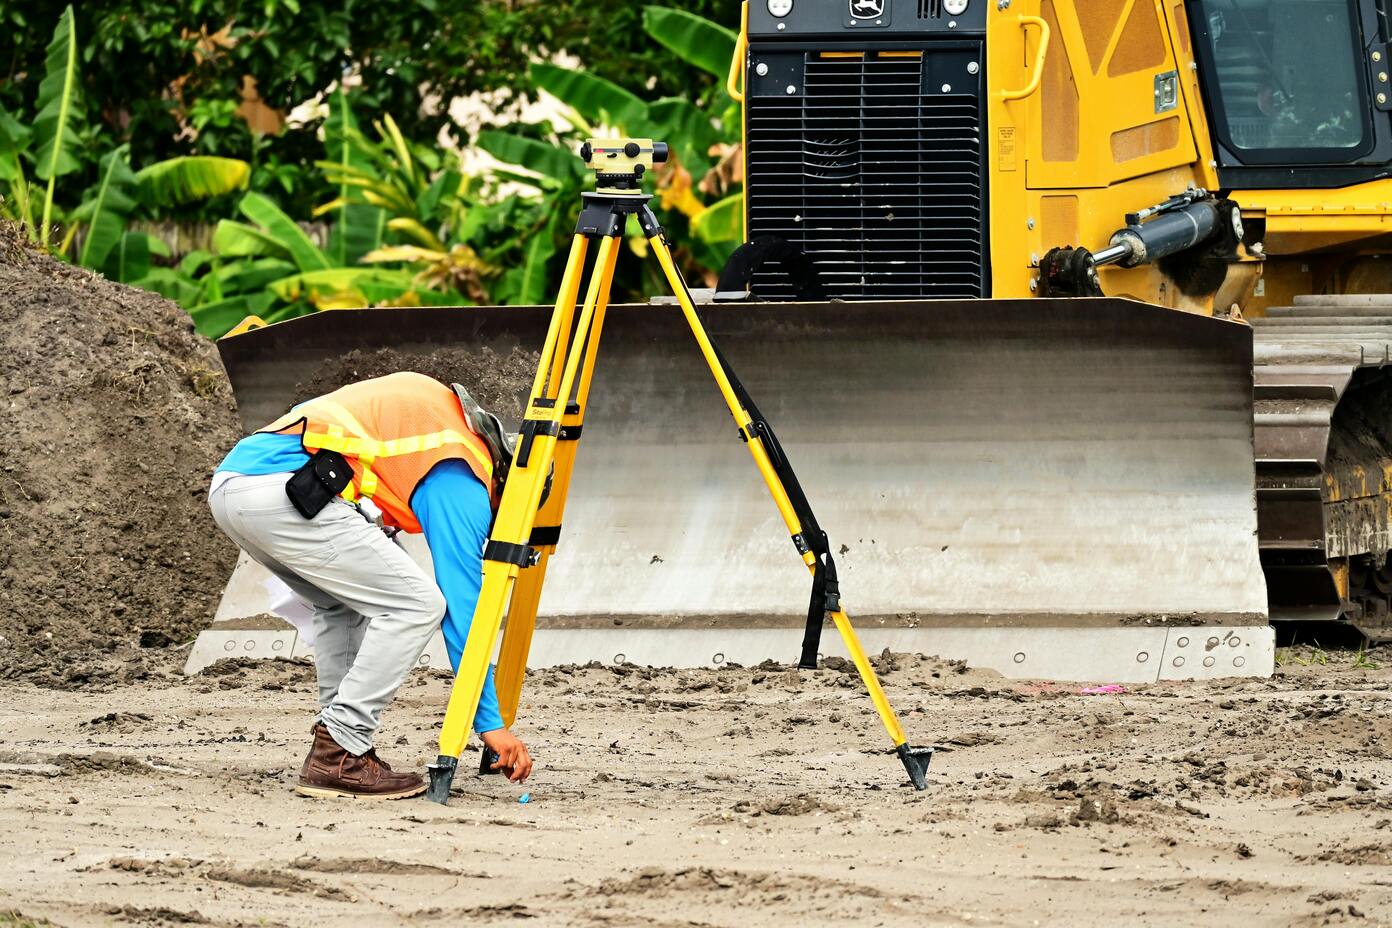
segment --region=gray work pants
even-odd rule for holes
[[[250,557],[271,571],[314,607],[315,653],[322,721],[341,748],[358,755],[371,749],[380,714],[420,657],[443,617],[447,606],[437,585],[410,556],[343,499],[335,499],[310,521],[295,511],[284,491],[289,474],[232,477],[214,491],[209,500],[214,520]]]

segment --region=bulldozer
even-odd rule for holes
[[[707,329],[775,424],[830,541],[866,646],[964,659],[1012,677],[1133,682],[1271,673],[1275,622],[1321,623],[1376,639],[1392,637],[1392,266],[1384,255],[1392,232],[1392,32],[1381,0],[746,0],[727,89],[743,105],[744,239],[702,310]],[[670,305],[612,305],[562,534],[539,609],[532,665],[594,660],[687,667],[788,659],[796,651],[806,593],[765,499]],[[313,365],[356,348],[540,347],[551,307],[433,307],[330,311],[236,333],[218,343],[247,429],[259,428],[297,400],[295,385]],[[254,565],[242,563],[189,665],[236,653],[298,653],[294,632],[270,625]]]

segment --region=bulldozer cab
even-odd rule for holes
[[[1192,5],[1193,40],[1209,113],[1220,182],[1230,188],[1342,186],[1358,176],[1372,180],[1392,159],[1392,126],[1385,42],[1377,4],[1327,0],[1200,0]]]

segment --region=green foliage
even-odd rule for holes
[[[392,304],[406,305],[458,303],[465,299],[453,285],[476,280],[484,264],[460,242],[445,246],[465,215],[464,178],[440,153],[409,141],[389,114],[374,123],[375,139],[361,133],[348,96],[339,92],[333,99],[325,133],[324,157],[315,163],[329,186],[340,194],[315,212],[338,219],[326,248],[321,248],[281,206],[257,191],[247,192],[237,208],[247,221],[220,220],[213,236],[214,252],[206,263],[161,281],[170,289],[161,289],[187,307],[200,333],[217,338],[250,314],[272,322],[320,309]],[[382,246],[387,239],[420,244]]]
[[[702,240],[709,243],[738,242],[742,240],[743,232],[743,194],[733,194],[711,205],[694,218],[691,230]]]
[[[96,155],[129,141],[132,164],[146,164],[186,154],[218,154],[253,162],[253,189],[281,194],[291,215],[304,215],[328,194],[310,163],[320,154],[314,133],[293,130],[260,139],[237,113],[246,77],[265,106],[284,114],[349,73],[361,74],[360,111],[395,114],[407,138],[433,138],[450,123],[443,108],[420,107],[419,88],[427,85],[442,99],[496,89],[523,99],[536,96],[527,71],[533,58],[565,54],[582,58],[586,71],[641,97],[685,96],[700,104],[717,91],[723,71],[708,73],[716,54],[669,54],[665,31],[645,32],[643,25],[653,16],[631,0],[474,0],[466,3],[414,0],[386,3],[351,0],[336,4],[305,3],[301,0],[104,0],[75,6],[72,21],[80,41],[78,70],[86,109],[107,140],[91,155],[78,151],[84,185],[96,182]],[[0,5],[0,108],[19,113],[35,97],[45,74],[45,50],[67,8],[67,0],[24,0]],[[730,28],[738,24],[740,0],[663,0],[671,6]]]
[[[246,184],[248,165],[233,158],[183,157],[158,162],[135,174],[130,170],[128,145],[117,145],[99,159],[96,181],[76,208],[65,211],[58,201],[58,179],[79,173],[84,117],[77,67],[79,44],[72,7],[65,7],[46,51],[44,77],[38,87],[34,124],[28,127],[7,112],[0,109],[0,183],[4,184],[0,213],[17,220],[33,239],[51,246],[56,222],[66,222],[67,230],[56,250],[65,255],[80,229],[86,230],[77,259],[87,266],[106,270],[116,279],[131,283],[149,276],[151,253],[168,253],[162,243],[124,230],[139,202],[155,210],[223,194]],[[36,223],[30,175],[46,182],[39,219]]]
[[[413,0],[389,6],[349,0],[339,7],[281,0],[245,4],[228,0],[116,0],[69,9],[47,0],[0,11],[13,46],[0,45],[0,65],[15,76],[0,85],[0,212],[21,219],[36,237],[48,226],[65,231],[57,250],[120,280],[158,290],[188,308],[200,332],[219,336],[250,313],[272,321],[323,308],[380,304],[546,302],[555,291],[582,192],[592,181],[575,152],[585,135],[611,131],[669,141],[675,157],[653,174],[658,204],[686,271],[708,280],[739,236],[741,201],[721,160],[739,141],[739,111],[722,88],[738,15],[738,0],[694,0],[679,9],[613,0],[486,0],[464,5]],[[544,90],[566,103],[569,129],[505,121],[483,128],[475,144],[504,165],[467,177],[456,154],[434,142],[448,118],[432,101],[500,87],[524,97]],[[211,249],[175,259],[161,241],[131,228],[132,219],[202,216],[217,221]],[[268,136],[253,132],[239,111],[252,87],[262,103],[282,113],[317,96],[327,116]],[[615,299],[665,288],[651,267],[622,261]],[[52,36],[40,60],[25,41],[39,29]],[[361,86],[346,92],[334,83],[346,73],[361,74]],[[581,68],[548,63],[562,52],[581,56]],[[304,222],[312,217],[328,224],[325,238]]]
[[[0,106],[0,181],[14,181],[22,177],[22,167],[19,163],[19,153],[27,147],[32,137],[32,131]]]
[[[349,184],[345,176],[337,185],[337,196],[332,205],[335,224],[329,250],[338,265],[351,264],[382,244],[387,214],[381,208],[365,203],[353,202],[349,196]],[[351,170],[367,170],[372,161],[360,151],[360,131],[347,93],[340,89],[329,97],[329,115],[324,124],[326,157],[343,176]]]
[[[128,217],[137,204],[127,191],[136,183],[136,177],[127,163],[128,147],[123,144],[102,158],[99,183],[73,214],[73,219],[87,222],[87,231],[78,260],[87,267],[103,267],[113,249],[120,243]]]
[[[246,187],[251,167],[245,162],[237,159],[209,156],[181,156],[152,164],[138,172],[134,178],[140,200],[147,204],[165,207],[190,203],[216,197]]]
[[[548,142],[495,130],[483,130],[479,135],[476,145],[503,163],[517,165],[544,178],[550,179],[558,183],[578,182],[584,174],[584,165],[573,152]]]
[[[573,70],[546,64],[533,64],[529,70],[532,81],[538,87],[548,91],[569,105],[591,125],[629,126],[638,124],[646,118],[647,106],[640,98],[611,81],[582,70]]]
[[[63,12],[46,51],[45,76],[38,89],[38,113],[32,128],[32,138],[35,145],[35,175],[47,184],[38,236],[40,241],[48,242],[57,177],[79,170],[80,164],[74,150],[77,142],[77,124],[83,116],[77,80],[77,41],[72,7],[68,6]]]
[[[724,80],[727,76],[737,39],[737,32],[683,9],[654,6],[646,6],[643,13],[643,25],[647,33],[678,56],[682,60]]]
[[[527,201],[535,218],[526,232],[527,247],[521,262],[503,276],[505,286],[492,295],[502,302],[534,302],[557,284],[559,258],[571,233],[569,221],[580,203],[579,192],[588,179],[575,153],[583,137],[605,126],[627,136],[667,140],[676,157],[674,162],[654,172],[665,223],[676,241],[686,243],[678,252],[688,270],[704,276],[717,269],[741,238],[743,199],[736,193],[709,207],[697,194],[703,180],[717,164],[721,146],[738,142],[738,112],[724,91],[712,94],[715,116],[680,97],[666,97],[649,104],[612,81],[587,72],[534,64],[530,69],[531,79],[571,108],[574,130],[548,142],[517,132],[483,131],[478,138],[478,147],[521,172],[510,177],[530,181],[538,193]],[[699,61],[701,68],[714,68],[714,58],[723,55],[727,66],[733,48],[734,34],[699,17],[665,8],[647,7],[643,24],[663,45]],[[619,293],[639,297],[662,284],[624,272],[617,285]],[[643,246],[635,241],[633,250],[641,252]]]
[[[239,210],[256,224],[261,237],[274,243],[277,249],[288,254],[298,269],[303,272],[327,269],[331,266],[327,256],[310,239],[301,227],[273,202],[262,194],[251,192],[246,195],[239,204]]]
[[[548,295],[549,278],[547,272],[547,265],[556,250],[549,236],[532,236],[528,244],[524,260],[514,271],[510,272],[513,276],[508,280],[509,288],[514,302],[520,306],[543,303]]]

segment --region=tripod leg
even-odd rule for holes
[[[530,395],[531,400],[555,394],[566,361],[565,352],[567,347],[589,243],[587,235],[575,234],[573,239],[561,285],[550,322]]]
[[[579,374],[584,346],[592,336],[600,294],[607,294],[615,257],[616,239],[603,238],[579,319],[564,358],[564,371],[557,393],[549,397],[533,395],[523,424],[522,433],[484,557],[482,586],[439,736],[439,755],[435,764],[429,766],[430,780],[427,798],[445,804],[458,762],[471,727],[513,585],[522,569],[533,566],[530,538],[546,479],[550,472],[565,405]],[[552,361],[558,361],[558,341],[570,334],[560,330],[560,319],[554,317],[549,335]],[[572,248],[566,274],[569,280],[585,256],[578,242]],[[565,308],[558,303],[556,314],[562,314]],[[544,380],[539,373],[536,385]]]
[[[660,226],[650,211],[640,214],[640,221],[666,278],[724,399],[742,434],[758,469],[791,535],[796,539],[802,536],[805,529],[767,448],[751,425],[751,415],[740,401],[723,364],[704,328],[685,283],[674,262]],[[909,747],[897,715],[890,704],[845,612],[838,607],[833,613],[833,618],[881,720],[916,788],[926,789],[925,773],[932,749],[914,749]],[[803,553],[804,562],[815,575],[818,557],[810,550]]]
[[[601,275],[602,287],[584,348],[584,356],[575,403],[567,404],[555,454],[555,470],[551,495],[536,516],[531,543],[541,554],[535,567],[521,572],[514,584],[495,679],[501,714],[506,724],[511,725],[515,720],[542,588],[550,557],[555,552],[577,451],[613,275],[618,252],[617,248],[610,250],[607,266],[595,269]],[[556,369],[554,386],[558,386],[561,371]]]

